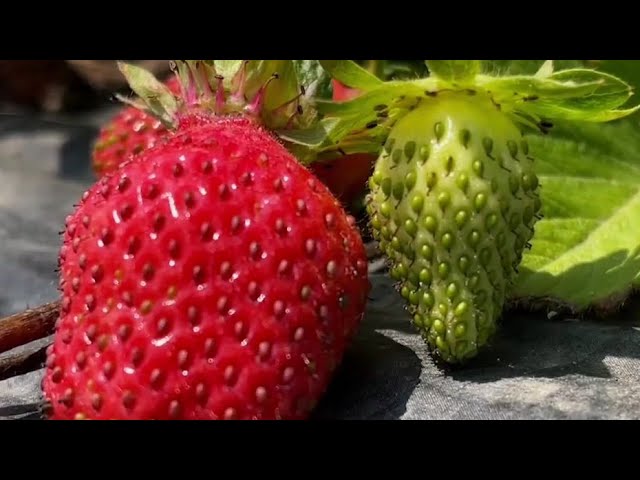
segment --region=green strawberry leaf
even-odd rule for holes
[[[553,116],[570,120],[579,120],[602,121],[603,115],[605,120],[616,119],[622,111],[624,117],[638,108],[618,111],[614,110],[625,103],[633,95],[633,90],[629,85],[618,78],[607,73],[584,69],[571,69],[552,74],[549,79],[556,80],[564,83],[587,84],[594,82],[598,84],[597,88],[587,95],[575,98],[567,98],[554,103],[544,102],[530,105],[529,111],[542,116]],[[565,113],[561,116],[555,113],[558,109],[563,109]]]
[[[304,130],[313,125],[317,116],[315,105],[316,100],[331,97],[330,77],[317,60],[251,60],[246,71],[246,81],[245,94],[250,98],[269,82],[265,95],[264,104],[265,111],[270,112],[266,115],[269,126],[274,129],[297,128]],[[238,73],[236,81],[240,78]]]
[[[411,107],[416,104],[417,99],[424,96],[426,91],[437,90],[444,82],[438,78],[431,77],[414,81],[387,81],[382,87],[366,92],[352,100],[345,102],[318,101],[317,108],[322,115],[338,118],[340,121],[332,131],[330,137],[332,141],[338,142],[348,135],[349,137],[358,136],[358,131],[372,137],[377,137],[382,131],[386,131],[385,126]]]
[[[418,78],[427,76],[428,70],[424,61],[420,60],[387,60],[383,61],[381,77],[386,80],[400,80],[412,78]]]
[[[482,63],[478,60],[427,60],[425,62],[429,70],[430,74],[451,82],[458,82],[465,83],[465,82],[473,79],[481,71]]]
[[[570,81],[565,82],[556,80],[551,77],[544,78],[532,76],[508,76],[498,77],[479,75],[477,81],[478,84],[485,89],[492,92],[497,99],[508,98],[515,96],[522,98],[531,97],[544,97],[548,100],[555,99],[573,98],[591,94],[602,84],[596,79],[590,79],[587,81],[578,83]]]
[[[336,119],[322,119],[306,129],[284,129],[276,132],[280,140],[284,141],[286,146],[296,157],[298,161],[304,165],[308,165],[319,159],[318,152],[321,148],[328,140],[331,131],[338,122]]]
[[[351,60],[324,60],[320,62],[325,71],[333,78],[339,81],[349,87],[358,89],[364,91],[368,91],[377,87],[384,83],[377,77]]]
[[[298,86],[293,64],[291,60],[249,60],[250,64],[246,71],[246,78],[245,95],[249,98],[253,98],[261,88],[263,88],[276,74],[278,79],[274,79],[269,85],[265,92],[264,107],[267,110],[275,109],[296,97],[299,92]]]
[[[633,88],[626,82],[611,74],[596,70],[583,68],[571,68],[554,72],[552,62],[545,62],[534,76],[526,75],[479,75],[476,79],[476,84],[491,92],[497,103],[507,102],[507,109],[516,109],[519,113],[535,118],[550,118],[556,120],[606,122],[627,116],[637,111],[640,106],[624,109],[617,109],[627,102],[633,94]]]
[[[585,62],[586,66],[600,70],[624,79],[634,87],[637,91],[640,86],[640,61],[636,60],[599,60],[597,61],[589,61]]]
[[[514,299],[549,299],[580,311],[593,306],[615,306],[629,291],[640,283],[640,220],[640,129],[636,120],[627,119],[607,124],[577,123],[557,124],[551,136],[529,135],[530,152],[537,160],[537,172],[540,179],[543,219],[537,223],[531,250],[524,255]]]
[[[329,138],[331,130],[337,125],[338,121],[337,119],[329,118],[328,119],[324,119],[316,123],[311,127],[307,129],[285,130],[277,131],[278,135],[282,140],[311,148],[317,148],[320,146]]]
[[[221,75],[225,80],[225,82],[230,82],[242,66],[244,60],[214,60],[214,63],[217,74]]]
[[[304,87],[306,97],[321,98],[327,99],[331,98],[332,93],[331,86],[331,79],[318,60],[294,60],[293,65],[298,79],[298,83]]]
[[[540,77],[544,77],[549,70],[554,71],[558,70],[583,67],[587,66],[584,61],[578,60],[507,60],[485,60],[483,63],[483,73],[505,75],[534,75]],[[615,73],[609,70],[605,70],[611,73]]]
[[[552,60],[546,60],[540,67],[537,71],[535,75],[536,77],[541,78],[546,78],[550,77],[553,73],[554,69],[554,65]]]
[[[549,123],[563,120],[597,122],[604,122],[622,118],[640,110],[640,105],[625,109],[617,109],[629,99],[633,92],[631,86],[615,76],[592,69],[571,68],[554,72],[553,62],[546,62],[536,66],[535,74],[495,74],[479,73],[484,66],[480,62],[464,61],[429,61],[431,77],[402,81],[386,81],[373,85],[360,96],[347,102],[318,101],[317,106],[319,114],[340,119],[328,138],[334,143],[324,149],[344,149],[345,143],[369,147],[375,141],[384,141],[384,132],[389,132],[391,125],[425,98],[446,90],[466,90],[472,92],[481,91],[492,98],[495,104],[521,124],[532,129],[546,131]],[[338,66],[341,62],[324,62],[325,68],[332,75],[342,70]],[[350,68],[363,70],[353,62],[344,62]],[[369,136],[370,142],[362,141]],[[490,64],[486,69],[496,68]]]
[[[135,65],[122,62],[117,62],[119,69],[127,81],[130,87],[146,104],[152,113],[165,124],[171,126],[178,107],[177,101],[171,91],[149,71]]]

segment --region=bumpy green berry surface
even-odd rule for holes
[[[370,182],[369,211],[373,233],[391,263],[391,274],[407,304],[415,324],[428,344],[441,358],[450,363],[461,362],[475,356],[495,332],[506,297],[515,279],[524,249],[532,237],[540,205],[537,192],[539,187],[527,145],[515,123],[485,96],[461,92],[442,92],[434,98],[424,98],[414,109],[395,124],[378,159]]]
[[[373,232],[390,261],[390,272],[411,312],[414,322],[436,354],[449,363],[461,362],[475,356],[494,334],[506,299],[512,296],[523,251],[534,238],[534,225],[539,216],[538,182],[529,150],[519,127],[546,134],[553,130],[554,122],[606,122],[625,117],[640,110],[640,105],[623,108],[634,91],[629,84],[605,72],[587,68],[556,70],[552,61],[545,61],[534,75],[490,74],[492,68],[480,60],[425,60],[430,74],[424,78],[384,81],[347,59],[320,61],[325,69],[341,82],[364,93],[345,103],[318,103],[319,111],[325,115],[323,133],[306,132],[323,153],[375,152],[380,154],[369,183],[371,191],[367,207]]]

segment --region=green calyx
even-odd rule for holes
[[[321,146],[316,147],[319,153],[327,155],[336,150],[348,153],[364,152],[377,153],[397,121],[415,108],[425,99],[445,92],[458,91],[473,95],[486,95],[500,111],[510,116],[516,124],[546,132],[552,127],[554,121],[561,120],[593,122],[606,122],[627,116],[637,111],[640,106],[622,108],[633,94],[631,86],[614,76],[590,68],[576,68],[554,71],[552,60],[545,62],[535,75],[494,75],[483,72],[483,62],[476,60],[426,60],[430,76],[413,80],[383,81],[351,61],[332,60],[319,62],[330,75],[347,86],[361,90],[363,95],[346,102],[317,101],[317,109],[323,116],[322,124],[326,133]]]
[[[289,141],[287,135],[292,132],[313,130],[318,123],[318,114],[315,104],[316,99],[324,94],[328,87],[329,77],[317,61],[306,60],[171,60],[171,69],[179,80],[181,92],[177,96],[151,73],[143,68],[124,62],[118,64],[130,87],[138,97],[135,101],[121,97],[122,102],[131,104],[154,115],[169,128],[175,128],[182,113],[204,112],[220,115],[230,115],[239,114],[251,116],[279,136],[300,160],[306,163],[314,158],[314,149],[305,142]]]

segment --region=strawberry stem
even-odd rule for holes
[[[45,337],[52,334],[54,329],[55,323],[59,315],[61,302],[58,300],[37,307],[20,312],[5,318],[0,319],[0,353],[8,351],[20,346]]]

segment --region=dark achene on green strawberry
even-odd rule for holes
[[[283,146],[254,114],[208,114],[195,103],[180,111],[179,131],[164,143],[145,151],[93,186],[84,196],[77,210],[68,217],[60,257],[62,309],[52,346],[48,352],[43,388],[51,419],[305,419],[321,397],[361,321],[369,288],[365,248],[352,220],[329,190]]]
[[[390,271],[413,319],[413,323],[437,356],[449,363],[461,363],[473,357],[490,342],[517,276],[524,249],[531,246],[536,221],[540,218],[539,182],[535,170],[534,154],[530,152],[522,128],[533,127],[546,133],[551,125],[550,119],[596,121],[606,121],[625,116],[638,109],[614,110],[630,97],[630,87],[614,77],[587,69],[577,69],[554,72],[552,63],[546,62],[535,76],[492,76],[483,74],[479,61],[426,61],[431,74],[428,78],[401,82],[381,82],[349,62],[329,61],[323,63],[348,84],[363,91],[363,95],[344,104],[326,104],[321,111],[334,120],[325,151],[348,148],[351,152],[370,151],[375,144],[383,144],[371,178],[367,207],[373,234],[390,263]],[[602,104],[581,101],[584,96],[601,99]]]

